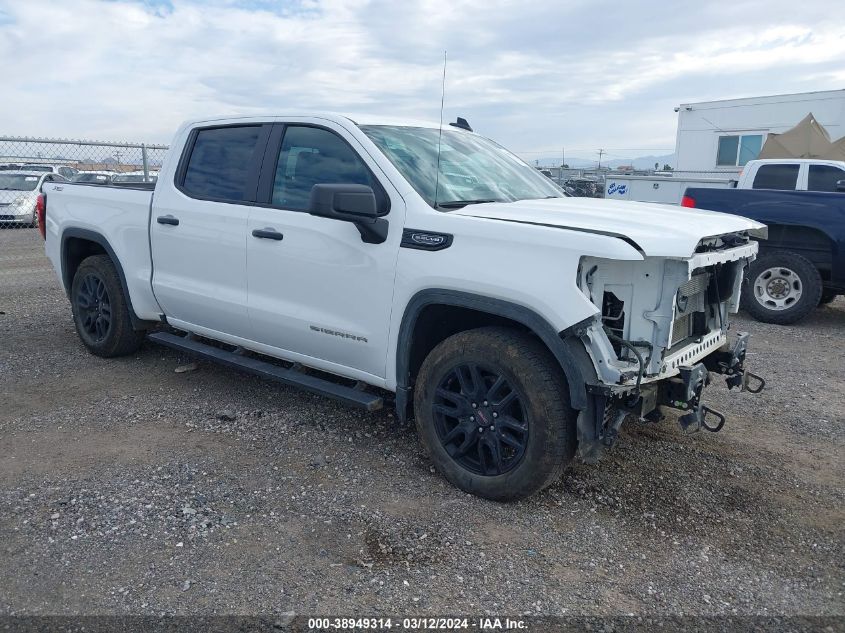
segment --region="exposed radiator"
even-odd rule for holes
[[[688,313],[675,319],[673,325],[670,347],[671,347],[684,340],[692,335],[692,314]]]

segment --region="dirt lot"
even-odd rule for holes
[[[766,326],[740,317],[734,327],[753,332],[751,363],[770,383],[763,395],[729,393],[720,381],[709,389],[708,402],[730,415],[722,433],[682,435],[673,417],[656,426],[627,425],[612,453],[598,466],[577,465],[550,490],[518,504],[498,505],[459,492],[434,473],[411,428],[397,425],[390,413],[364,414],[322,399],[203,363],[194,372],[174,373],[187,359],[148,344],[136,356],[107,361],[88,355],[75,335],[67,302],[34,230],[1,230],[0,245],[0,614],[186,613],[477,614],[845,614],[845,430],[845,301],[841,298],[795,327]]]

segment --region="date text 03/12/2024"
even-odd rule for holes
[[[467,630],[472,629],[482,631],[511,630],[528,630],[528,625],[524,620],[518,619],[490,617],[470,618],[405,617],[400,619],[386,618],[308,618],[308,629],[316,631],[341,630],[390,630],[394,629],[414,631],[433,630]]]

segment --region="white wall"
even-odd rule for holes
[[[828,91],[687,104],[679,105],[676,147],[676,171],[722,171],[736,173],[742,168],[717,166],[718,137],[728,134],[762,134],[773,133],[781,133],[793,127],[811,111],[819,123],[826,128],[832,140],[845,136],[845,90]]]

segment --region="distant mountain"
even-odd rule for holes
[[[630,159],[612,159],[602,160],[602,166],[614,168],[633,165],[634,169],[653,169],[656,162],[661,169],[665,163],[673,167],[675,166],[675,154],[671,154],[658,156],[650,155],[638,157]],[[596,159],[592,160],[575,157],[569,158],[567,156],[566,161],[570,168],[580,169],[581,168],[593,168],[598,164]],[[539,159],[539,166],[560,166],[560,158],[547,157]]]

